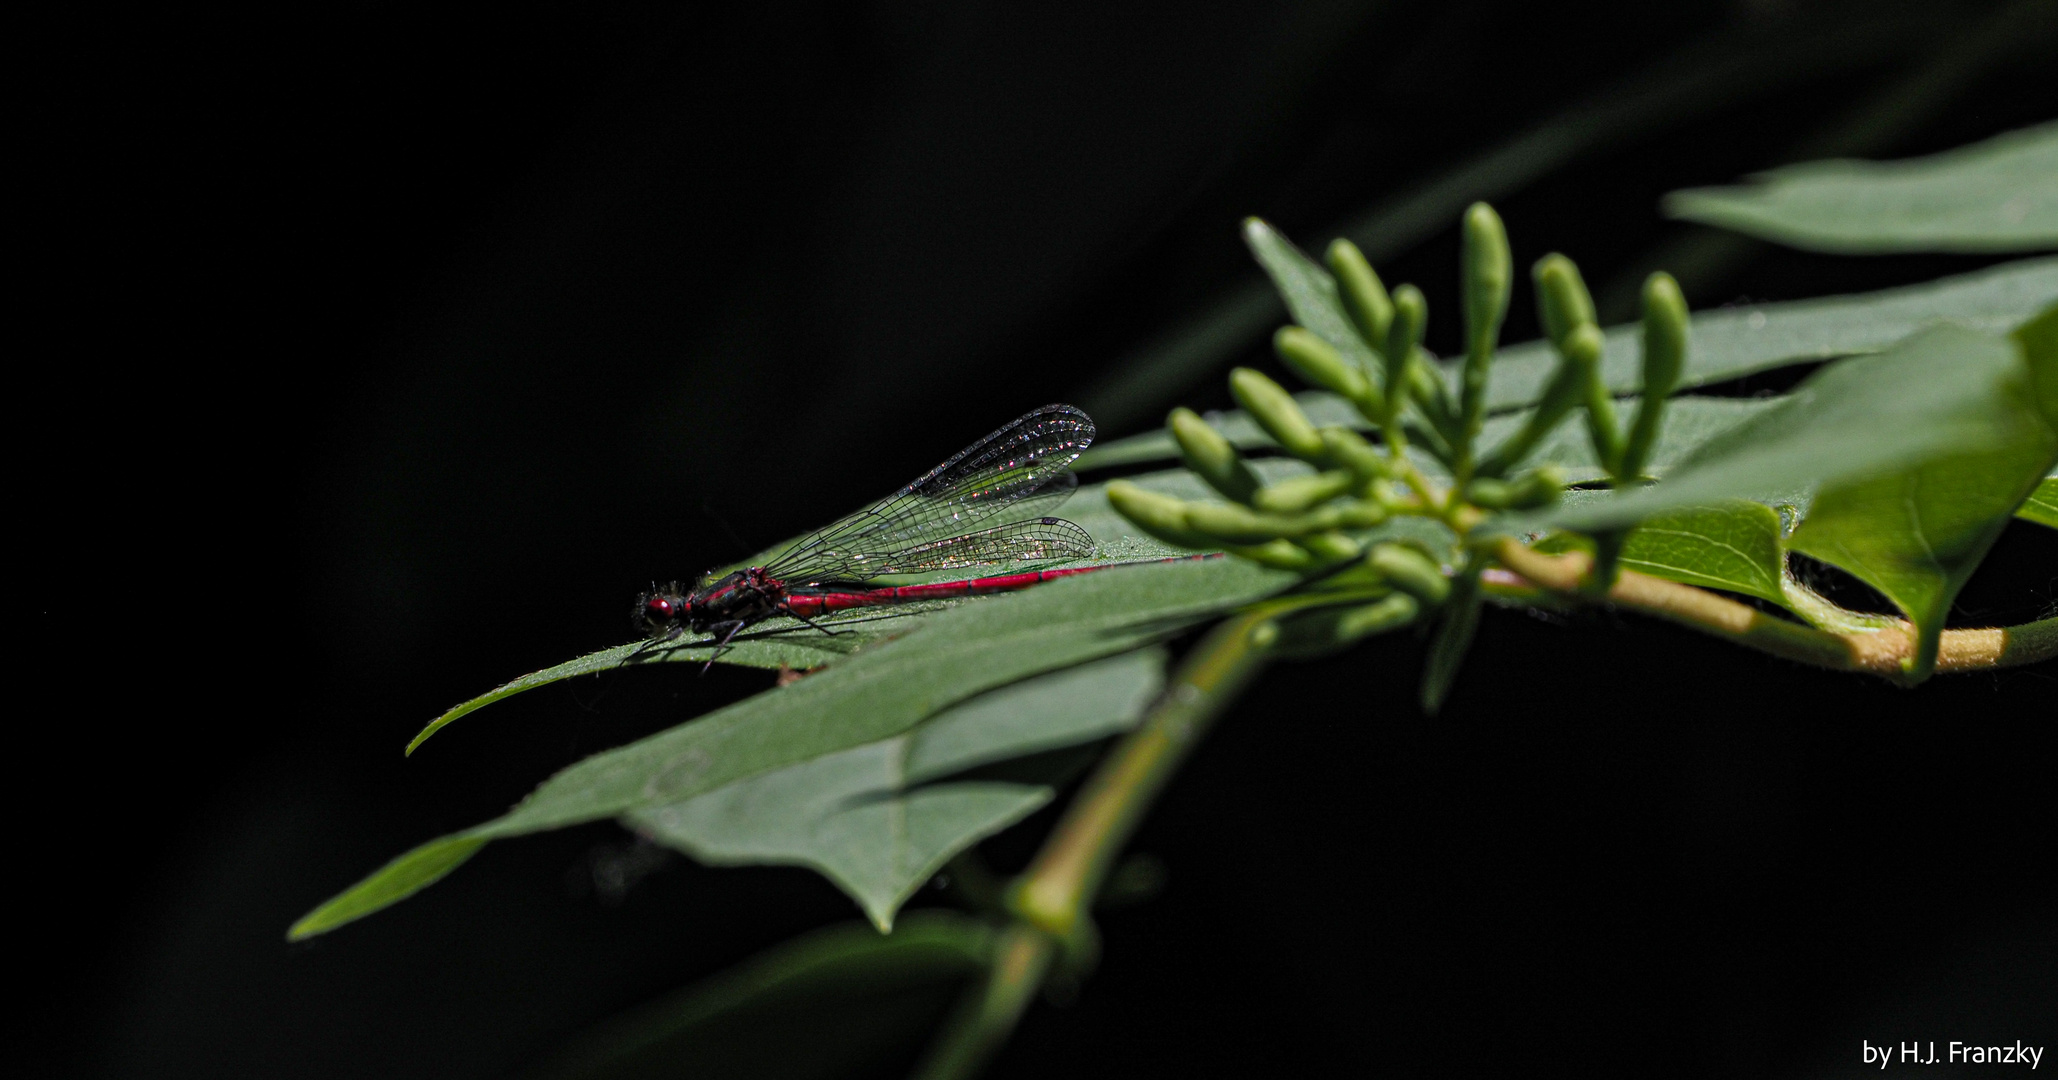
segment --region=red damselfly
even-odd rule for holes
[[[1069,405],[1049,405],[1024,415],[975,443],[900,490],[801,539],[770,560],[685,589],[676,583],[639,596],[634,617],[654,647],[690,633],[709,635],[718,656],[743,629],[774,616],[788,616],[824,632],[833,632],[813,620],[839,611],[1018,590],[1061,577],[1138,564],[1134,561],[1013,573],[963,580],[892,586],[867,586],[866,581],[888,575],[927,573],[1007,563],[1051,563],[1089,558],[1097,548],[1086,531],[1071,521],[1043,515],[1071,495],[1078,481],[1068,467],[1091,443],[1096,429],[1087,414]],[[1179,562],[1199,555],[1141,562]]]

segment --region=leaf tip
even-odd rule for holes
[[[396,858],[350,888],[319,905],[288,928],[287,941],[296,942],[325,933],[399,902],[442,878],[475,854],[490,838],[459,833],[429,841]]]

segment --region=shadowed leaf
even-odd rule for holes
[[[1055,581],[1021,593],[992,597],[933,614],[906,636],[855,654],[797,683],[750,698],[629,745],[588,758],[552,777],[504,817],[461,834],[472,839],[508,837],[678,803],[737,781],[902,734],[945,708],[1020,679],[1135,650],[1293,583],[1294,576],[1227,559],[1128,567]],[[322,930],[372,910],[368,906],[322,924]],[[377,882],[369,881],[350,892],[363,894]]]
[[[1133,727],[1162,685],[1163,651],[1148,649],[1031,679],[982,695],[938,714],[902,735],[786,766],[683,801],[634,811],[625,820],[633,827],[712,865],[795,864],[815,869],[844,889],[882,930],[890,929],[898,907],[954,854],[1044,805],[1055,793],[1045,785],[945,778],[979,765],[1098,739]]]

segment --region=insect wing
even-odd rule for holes
[[[1089,558],[1097,548],[1089,534],[1074,522],[1048,517],[1007,524],[935,540],[879,557],[877,574],[912,574],[1015,562],[1052,562]]]
[[[1077,483],[1067,468],[1090,445],[1096,429],[1084,412],[1067,405],[1050,405],[1034,411],[993,432],[897,492],[806,537],[767,564],[766,571],[775,577],[788,581],[861,580],[883,574],[913,572],[888,567],[907,560],[906,553],[949,538],[976,532],[978,524],[1004,512],[1016,520],[1033,516],[1063,500]]]

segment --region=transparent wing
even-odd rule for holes
[[[873,556],[860,574],[843,575],[853,577],[922,573],[1015,562],[1049,562],[1089,558],[1096,550],[1095,543],[1082,527],[1061,518],[1047,517],[995,526],[914,545],[900,551]]]
[[[773,576],[787,581],[861,580],[882,574],[921,571],[886,567],[910,561],[910,553],[959,536],[981,532],[979,525],[999,515],[1028,527],[1044,520],[1030,521],[1068,496],[1077,482],[1067,468],[1091,443],[1096,429],[1084,412],[1067,405],[1049,405],[1025,415],[975,443],[899,491],[801,539],[764,567]],[[981,559],[947,565],[976,565],[1005,559]]]

